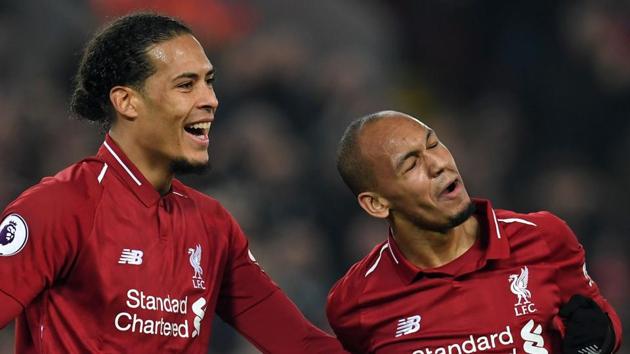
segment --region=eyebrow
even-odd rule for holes
[[[395,168],[396,171],[399,171],[402,166],[406,160],[410,157],[417,155],[419,151],[417,148],[406,153],[401,157],[397,160]],[[428,128],[425,137],[425,142],[429,140],[429,139],[434,133],[433,129]]]
[[[197,73],[189,72],[185,72],[175,77],[172,81],[175,81],[182,78],[196,79],[200,77],[199,76]],[[205,77],[210,76],[214,76],[215,71],[213,70],[215,69],[210,69],[205,75]]]

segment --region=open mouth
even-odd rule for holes
[[[446,193],[450,193],[454,191],[457,186],[458,182],[457,180],[456,180],[452,182],[452,183],[448,185],[446,189],[445,188]]]
[[[460,183],[459,179],[456,179],[448,185],[446,187],[440,194],[440,197],[445,197],[449,198],[455,196],[458,192],[459,187]]]
[[[210,130],[211,122],[203,122],[199,123],[196,123],[185,126],[184,129],[186,132],[194,136],[201,138],[207,138]]]

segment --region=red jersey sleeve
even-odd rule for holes
[[[563,220],[552,214],[547,212],[541,212],[540,215],[544,217],[544,221],[549,229],[546,240],[550,250],[551,261],[557,266],[557,283],[559,288],[561,304],[566,304],[573,294],[578,294],[583,295],[591,298],[607,313],[612,323],[616,338],[615,351],[620,347],[622,336],[622,329],[620,320],[614,309],[602,295],[597,285],[588,274],[586,270],[585,259],[585,251],[570,228]]]
[[[304,317],[296,306],[282,291],[278,290],[265,299],[236,318],[233,323],[234,327],[241,333],[263,353],[284,354],[304,353],[309,354],[326,354],[347,353],[338,340],[319,329],[312,324]]]
[[[0,232],[0,291],[16,300],[24,309],[41,292],[54,284],[56,280],[67,275],[79,249],[81,231],[81,227],[90,215],[84,201],[88,199],[86,195],[79,195],[75,186],[49,178],[26,191],[4,210],[1,217]],[[0,304],[0,311],[4,311],[3,304]]]
[[[240,227],[230,215],[229,220],[231,232],[229,255],[218,303],[217,312],[223,320],[227,322],[243,335],[262,352],[275,354],[312,353],[324,354],[346,353],[337,340],[314,326],[303,316],[293,302],[288,298],[259,266],[249,250],[247,240]]]
[[[232,323],[234,318],[251,307],[255,305],[267,297],[278,288],[264,271],[259,267],[249,249],[247,240],[242,230],[235,220],[228,213],[229,246],[227,263],[222,283],[218,301],[217,312],[226,322]]]

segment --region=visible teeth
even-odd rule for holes
[[[199,129],[203,129],[205,130],[210,128],[211,124],[211,122],[207,122],[203,123],[198,123],[188,126],[190,128]]]

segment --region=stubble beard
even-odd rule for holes
[[[424,218],[411,219],[412,223],[418,228],[426,230],[445,234],[450,230],[460,225],[470,218],[476,211],[476,205],[470,200],[467,205],[459,212],[453,216],[448,218],[448,220],[439,222],[432,222]],[[390,222],[394,222],[392,219]]]
[[[475,212],[476,208],[475,204],[471,201],[470,201],[464,210],[463,210],[454,216],[450,218],[448,224],[445,229],[451,229],[455,227],[460,225],[470,218]]]
[[[177,175],[192,174],[201,175],[207,173],[211,168],[209,161],[205,163],[194,163],[182,158],[171,161],[170,170],[173,174]]]

